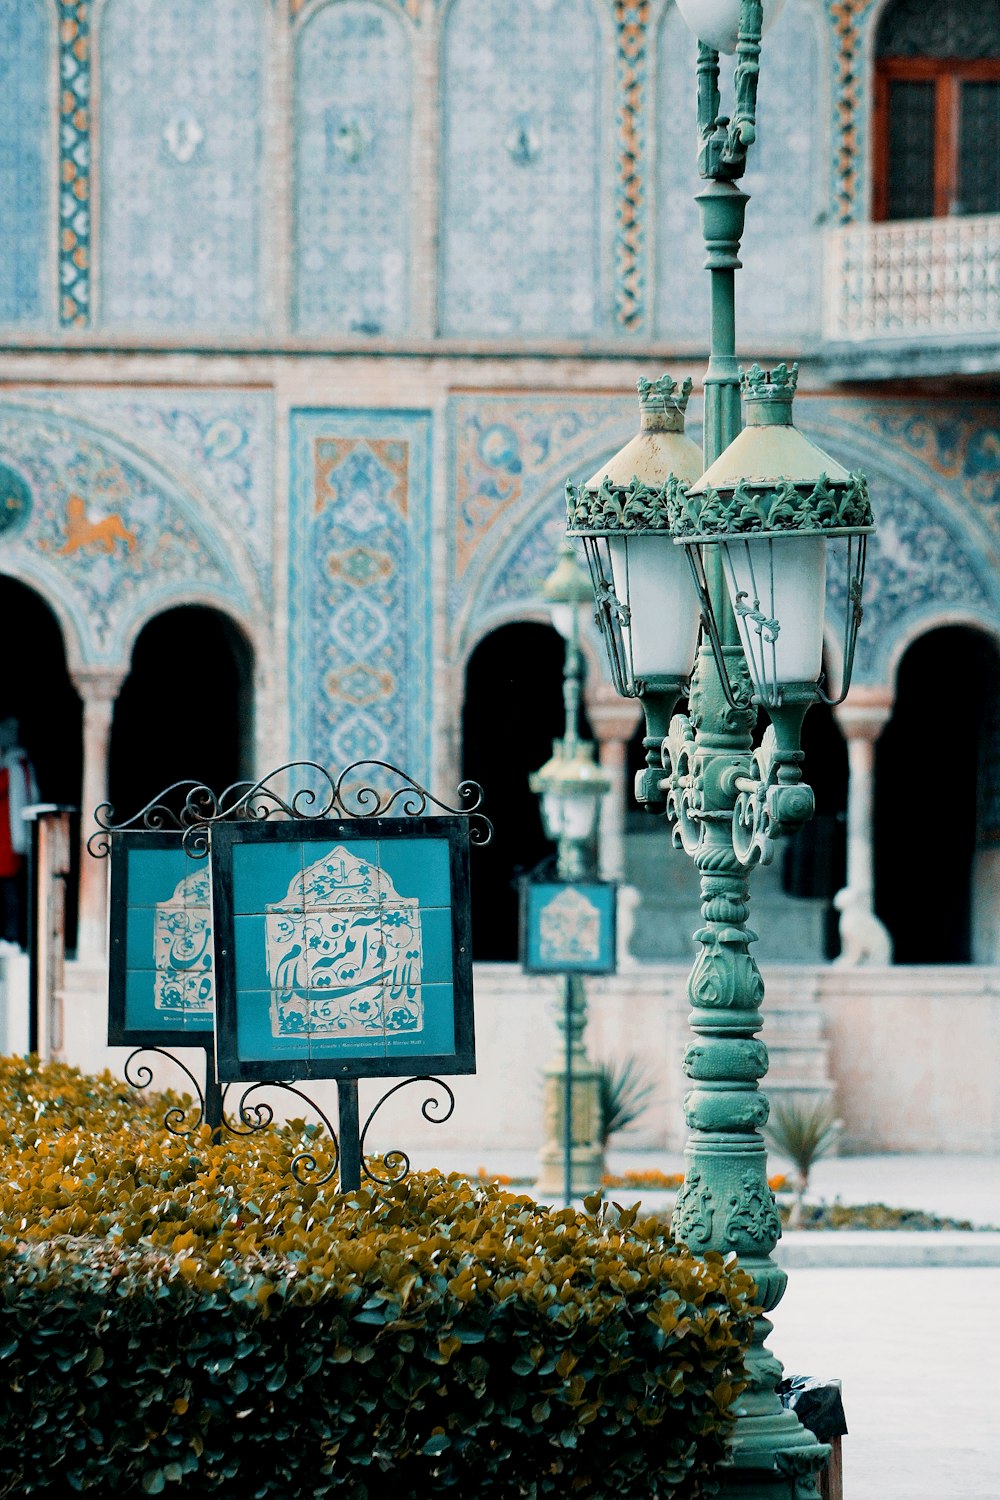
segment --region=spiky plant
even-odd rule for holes
[[[644,1070],[636,1058],[632,1056],[620,1062],[602,1061],[598,1063],[599,1115],[599,1133],[602,1147],[606,1147],[611,1136],[633,1124],[646,1110],[655,1086],[654,1081]]]
[[[839,1123],[830,1104],[815,1101],[808,1104],[784,1103],[776,1105],[763,1131],[768,1143],[792,1164],[795,1172],[795,1197],[789,1217],[789,1228],[800,1226],[811,1171],[816,1162],[832,1150],[837,1140]]]

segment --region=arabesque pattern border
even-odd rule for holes
[[[59,214],[58,289],[59,323],[64,327],[88,327],[91,320],[90,271],[91,249],[91,22],[92,0],[59,0]]]

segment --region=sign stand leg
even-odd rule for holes
[[[223,1087],[218,1079],[213,1052],[206,1047],[205,1082],[205,1120],[212,1132],[213,1141],[219,1143],[223,1121]]]
[[[361,1167],[359,1100],[357,1078],[337,1080],[339,1123],[340,1186],[342,1192],[352,1192],[360,1189]]]

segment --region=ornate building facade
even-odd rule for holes
[[[540,591],[562,528],[564,481],[587,477],[635,430],[634,379],[664,370],[701,380],[709,298],[696,210],[694,46],[672,0],[38,0],[0,0],[0,491],[0,611],[14,640],[40,607],[57,620],[65,656],[38,669],[68,676],[82,708],[61,727],[36,709],[28,681],[1,706],[19,717],[37,762],[54,765],[48,792],[90,809],[118,786],[141,795],[143,743],[192,727],[210,740],[219,714],[237,714],[232,772],[262,771],[295,755],[334,765],[385,757],[440,788],[472,769],[461,716],[478,647],[500,629],[548,622]],[[748,358],[800,359],[799,425],[846,464],[867,471],[879,518],[852,700],[826,727],[832,852],[820,877],[786,872],[767,897],[788,913],[803,895],[826,907],[840,885],[842,958],[934,962],[996,961],[1000,778],[997,647],[1000,631],[1000,185],[990,174],[1000,147],[1000,21],[990,0],[925,7],[908,0],[789,0],[764,49],[740,300],[740,342]],[[911,723],[927,723],[956,655],[965,661],[976,721],[940,879],[965,893],[939,942],[899,890],[913,861],[906,831]],[[591,725],[617,784],[604,827],[605,867],[640,882],[650,843],[626,816],[626,766],[636,715],[612,698],[593,650],[588,695]],[[79,951],[94,961],[103,945],[103,878],[81,865]],[[141,659],[156,681],[145,718],[120,712]],[[516,723],[495,726],[511,778],[530,769]],[[227,708],[213,688],[225,659],[244,683]],[[799,956],[819,961],[838,947],[814,925]],[[207,629],[197,650],[178,612],[194,610]],[[679,956],[636,927],[648,958]],[[511,635],[514,658],[534,638]],[[135,650],[159,628],[157,651]]]

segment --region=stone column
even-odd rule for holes
[[[892,713],[893,695],[888,687],[855,687],[834,713],[846,740],[849,760],[847,872],[846,885],[833,900],[840,913],[839,926],[842,951],[836,963],[846,966],[881,965],[892,962],[892,942],[889,933],[875,913],[873,902],[874,876],[873,806],[874,798],[874,746]]]
[[[106,957],[107,890],[109,867],[107,859],[94,859],[87,853],[87,839],[94,830],[93,815],[97,806],[108,800],[108,757],[115,702],[125,673],[117,671],[89,671],[84,669],[73,673],[73,681],[83,701],[83,764],[80,825],[81,848],[79,881],[78,960],[84,963],[102,964]]]
[[[599,747],[599,763],[611,782],[610,790],[602,801],[598,834],[599,869],[603,880],[621,880],[624,874],[625,852],[624,842],[625,806],[629,791],[626,785],[628,744],[642,718],[641,704],[637,700],[621,699],[609,683],[599,680],[592,684],[588,682],[585,692],[586,711]]]

